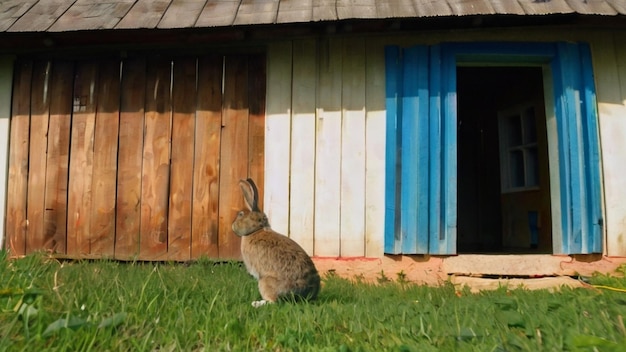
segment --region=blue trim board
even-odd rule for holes
[[[441,171],[442,167],[442,142],[441,144],[443,130],[442,121],[442,98],[441,94],[442,82],[442,73],[441,46],[433,45],[430,51],[430,60],[429,123],[429,152],[430,156],[429,163],[429,189],[428,193],[429,201],[429,253],[439,253],[439,242],[443,227],[441,216],[445,204],[441,193],[442,187]]]
[[[595,84],[593,72],[593,67],[591,59],[591,51],[589,45],[585,43],[581,43],[580,48],[584,93],[584,105],[582,110],[584,120],[582,124],[583,128],[584,148],[586,164],[592,166],[584,168],[587,172],[586,187],[590,190],[591,194],[587,198],[588,203],[587,208],[590,212],[592,217],[590,226],[591,242],[588,249],[593,253],[602,253],[603,219],[601,201],[601,185],[599,139],[599,134],[597,116],[597,104],[595,91]],[[592,167],[595,165],[599,167]]]
[[[399,118],[400,113],[398,101],[401,95],[400,86],[402,74],[399,61],[400,57],[400,49],[395,46],[385,47],[386,91],[386,174],[385,185],[386,189],[385,194],[385,229],[384,252],[395,254],[400,253],[399,238],[397,238],[396,225],[397,214],[396,201],[398,192],[397,188],[397,156],[398,146]]]
[[[424,46],[416,46],[404,50],[402,61],[404,75],[403,78],[402,117],[401,180],[415,180],[415,182],[402,182],[401,205],[402,212],[401,219],[402,253],[428,253],[428,200],[426,196],[428,191],[428,61],[428,48]]]

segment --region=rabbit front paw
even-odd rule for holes
[[[257,308],[267,304],[272,304],[273,302],[266,300],[260,300],[258,301],[253,301],[252,304],[253,307]]]

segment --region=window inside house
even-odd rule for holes
[[[512,192],[539,188],[539,173],[538,150],[535,106],[531,104],[526,104],[509,110],[499,112],[499,123],[501,174],[502,192]]]

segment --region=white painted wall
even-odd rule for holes
[[[11,107],[11,98],[13,75],[13,64],[14,58],[10,56],[0,56],[0,211],[2,222],[0,228],[0,248],[4,248],[6,212],[7,176],[7,171],[9,152],[9,143]]]
[[[288,235],[299,243],[309,254],[321,257],[378,257],[383,256],[385,145],[384,78],[384,53],[376,46],[370,60],[368,52],[371,48],[364,38],[333,38],[329,39],[306,39],[273,44],[269,46],[267,100],[265,210],[274,229]]]

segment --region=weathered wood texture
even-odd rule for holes
[[[268,0],[261,1],[241,0],[230,1],[212,0],[111,0],[104,2],[93,0],[10,0],[0,3],[0,31],[19,32],[55,32],[85,30],[147,28],[184,28],[225,27],[235,25],[243,25],[329,21],[352,19],[375,19],[413,17],[428,17],[501,14],[506,15],[538,15],[575,13],[593,15],[626,15],[626,7],[622,0],[597,0],[591,1],[569,0],[536,1],[530,0],[444,0],[440,1],[426,0],[385,0],[381,1],[367,0],[356,1],[342,0],[310,0],[306,1]]]
[[[271,45],[269,50],[268,95],[266,174],[268,216],[273,228],[293,238],[311,255],[326,257],[382,256],[384,213],[385,128],[384,97],[384,59],[377,46],[371,47],[364,38],[331,38],[327,39],[307,39]]]
[[[265,59],[263,55],[213,56],[197,58],[157,59],[135,58],[122,61],[20,61],[16,64],[9,167],[6,246],[14,256],[44,250],[72,257],[183,261],[202,256],[226,259],[239,259],[239,241],[229,227],[237,211],[244,207],[237,181],[251,176],[257,181],[262,197],[264,180],[265,82]]]
[[[26,253],[26,245],[28,229],[27,206],[28,172],[29,131],[30,125],[30,98],[32,71],[32,61],[22,61],[15,65],[13,96],[13,107],[10,136],[11,142],[9,154],[6,219],[6,234],[5,238],[6,248],[11,248],[14,255],[22,255]]]

